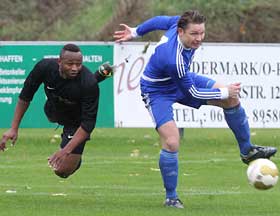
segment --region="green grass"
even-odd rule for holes
[[[59,139],[51,142],[52,136],[61,133],[61,129],[55,131],[51,129],[21,129],[19,139],[15,147],[11,147],[5,152],[0,154],[0,202],[1,216],[8,216],[57,215],[61,216],[92,215],[96,216],[101,215],[136,216],[151,215],[199,215],[203,216],[232,215],[270,215],[279,215],[280,201],[279,184],[269,191],[258,191],[247,184],[246,176],[246,166],[240,162],[239,155],[233,136],[228,129],[185,129],[185,135],[181,143],[180,154],[180,170],[178,192],[185,205],[185,209],[167,209],[162,206],[164,195],[160,174],[158,170],[158,159],[160,148],[156,132],[152,129],[95,129],[91,141],[87,142],[81,169],[74,175],[67,179],[61,179],[53,174],[47,164],[47,157],[58,149]],[[279,148],[279,130],[275,129],[252,130],[254,135],[252,138],[253,142],[264,145],[273,145]],[[274,156],[273,160],[280,168],[280,159]],[[5,130],[1,128],[1,135]]]

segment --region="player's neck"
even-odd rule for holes
[[[67,79],[67,78],[66,74],[62,72],[60,68],[59,69],[59,74],[61,78],[66,79]]]
[[[191,50],[191,48],[184,45],[181,40],[179,36],[179,34],[177,38],[179,44],[186,50]]]

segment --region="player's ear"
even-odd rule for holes
[[[59,57],[57,61],[57,62],[60,68],[62,65],[62,59]]]
[[[177,30],[180,37],[181,36],[184,34],[184,29],[179,27]]]

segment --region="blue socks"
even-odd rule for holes
[[[228,109],[224,109],[224,111],[225,119],[229,127],[233,132],[236,138],[239,145],[240,153],[243,155],[247,155],[252,145],[251,146],[250,137],[250,130],[246,114],[244,109],[240,104],[235,107]]]
[[[251,148],[250,135],[250,130],[246,114],[244,108],[240,105],[229,109],[224,109],[225,119],[229,127],[233,132],[237,140],[240,150],[240,154],[247,155]],[[178,179],[178,152],[170,152],[164,149],[162,149],[160,153],[159,164],[160,169],[165,189],[166,189],[166,198],[177,198],[177,193],[176,191]]]
[[[159,164],[164,185],[164,186],[166,190],[166,198],[177,198],[176,187],[177,187],[178,171],[178,152],[170,152],[166,150],[162,149],[160,153]]]

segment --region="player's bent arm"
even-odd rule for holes
[[[64,148],[63,150],[67,153],[65,154],[70,154],[79,144],[83,142],[88,138],[90,134],[80,126],[75,133],[73,137],[69,142]]]
[[[198,88],[195,84],[191,77],[186,65],[180,64],[172,64],[170,65],[169,66],[169,74],[176,84],[183,94],[184,93],[187,97],[187,94],[191,94],[194,98],[206,100],[213,100],[226,99],[229,97],[229,93],[228,88]]]
[[[229,97],[229,93],[228,88],[199,88],[194,85],[190,85],[192,86],[188,89],[188,91],[193,97],[198,99],[213,100],[221,100],[226,99]]]
[[[198,88],[194,83],[192,79],[187,75],[186,75],[183,77],[179,78],[176,76],[173,77],[173,79],[183,94],[184,93],[187,97],[187,93],[191,94],[194,98],[206,100],[212,100],[227,99],[229,96],[228,88]]]
[[[186,88],[187,90],[194,98],[208,100],[218,100],[227,99],[229,96],[228,88],[200,88],[196,87],[193,83],[191,85],[187,85]],[[179,85],[181,85],[180,83]],[[181,89],[183,89],[182,87]]]
[[[66,157],[68,157],[71,153],[77,146],[88,138],[90,134],[80,126],[75,133],[73,137],[66,146],[62,149],[53,154],[52,156],[48,158],[49,164],[54,170],[60,170],[60,169],[64,162]]]

